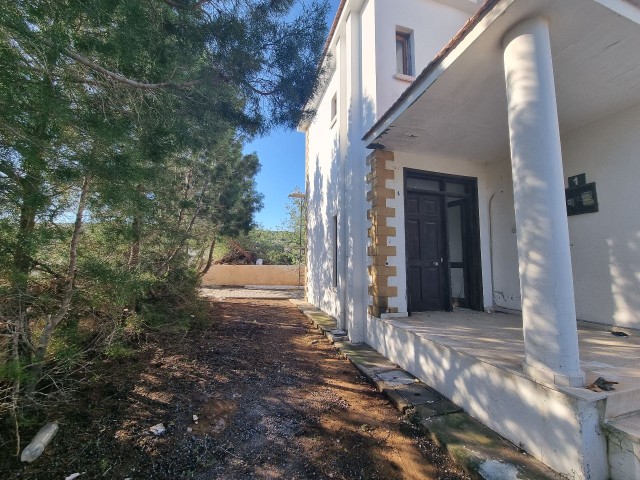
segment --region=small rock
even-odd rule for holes
[[[192,415],[193,420],[194,422],[198,422],[199,418],[197,415]]]
[[[187,427],[187,432],[190,433],[194,430],[190,427]]]
[[[166,431],[166,429],[163,423],[160,423],[153,426],[149,429],[154,435],[158,436],[163,435]]]
[[[310,343],[313,345],[315,345],[319,343],[319,340],[314,340]]]

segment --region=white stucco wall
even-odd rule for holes
[[[491,244],[488,249],[493,253],[493,289],[492,296],[494,306],[521,311],[521,301],[520,282],[518,268],[518,258],[513,189],[510,158],[506,158],[501,160],[487,164],[489,198],[493,197],[491,204],[491,216],[490,220],[491,230]],[[490,207],[487,202],[487,213]]]
[[[595,182],[599,205],[599,212],[569,217],[569,224],[577,313],[579,319],[634,328],[640,328],[640,220],[638,184],[640,177],[640,106],[635,106],[568,133],[562,137],[565,177],[585,173],[588,182]]]
[[[411,83],[394,78],[396,71],[395,35],[397,27],[413,31],[414,74],[419,74],[465,23],[470,18],[470,13],[433,0],[375,0],[376,20],[375,25],[376,75],[377,81],[376,100],[377,110],[381,116]]]
[[[337,290],[334,286],[333,273],[333,248],[335,236],[332,217],[339,214],[341,195],[339,172],[340,166],[340,139],[338,118],[334,123],[331,118],[331,101],[339,86],[339,75],[337,69],[328,84],[324,93],[318,104],[316,114],[307,131],[307,171],[306,188],[308,205],[307,230],[307,246],[308,250],[307,261],[307,297],[309,301],[332,316],[339,317],[341,308]]]
[[[360,117],[360,132],[366,132],[375,122],[380,111],[376,104],[377,91],[379,81],[376,75],[376,64],[377,60],[376,41],[376,4],[375,0],[367,0],[364,4],[360,15],[361,21],[361,60],[360,67],[362,72],[361,79],[361,92],[355,92],[361,98]],[[356,137],[357,132],[350,132],[354,142],[359,141],[361,137]]]

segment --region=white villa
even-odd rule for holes
[[[467,412],[570,479],[640,480],[640,83],[640,2],[628,0],[409,0],[342,0],[327,41],[324,61],[330,72],[325,86],[312,103],[316,114],[299,126],[306,135],[306,190],[308,206],[307,300],[336,318],[353,343],[365,342],[454,401]],[[585,387],[600,377],[615,383],[612,391],[593,391]]]

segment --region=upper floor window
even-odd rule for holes
[[[396,73],[411,76],[414,74],[413,69],[412,46],[412,34],[410,31],[396,30]]]
[[[331,101],[331,110],[330,114],[331,122],[332,124],[334,122],[337,116],[337,93],[335,93],[332,98]]]

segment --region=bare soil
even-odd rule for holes
[[[86,387],[79,398],[60,415],[60,431],[43,456],[28,466],[14,460],[0,464],[0,479],[63,479],[76,472],[82,474],[79,479],[336,479],[461,479],[468,478],[453,469],[439,449],[402,415],[346,361],[291,303],[285,300],[231,299],[210,302],[210,318],[180,338],[164,333],[152,334],[136,356],[111,362],[102,381]],[[168,430],[162,436],[154,436],[148,429],[161,421]]]

